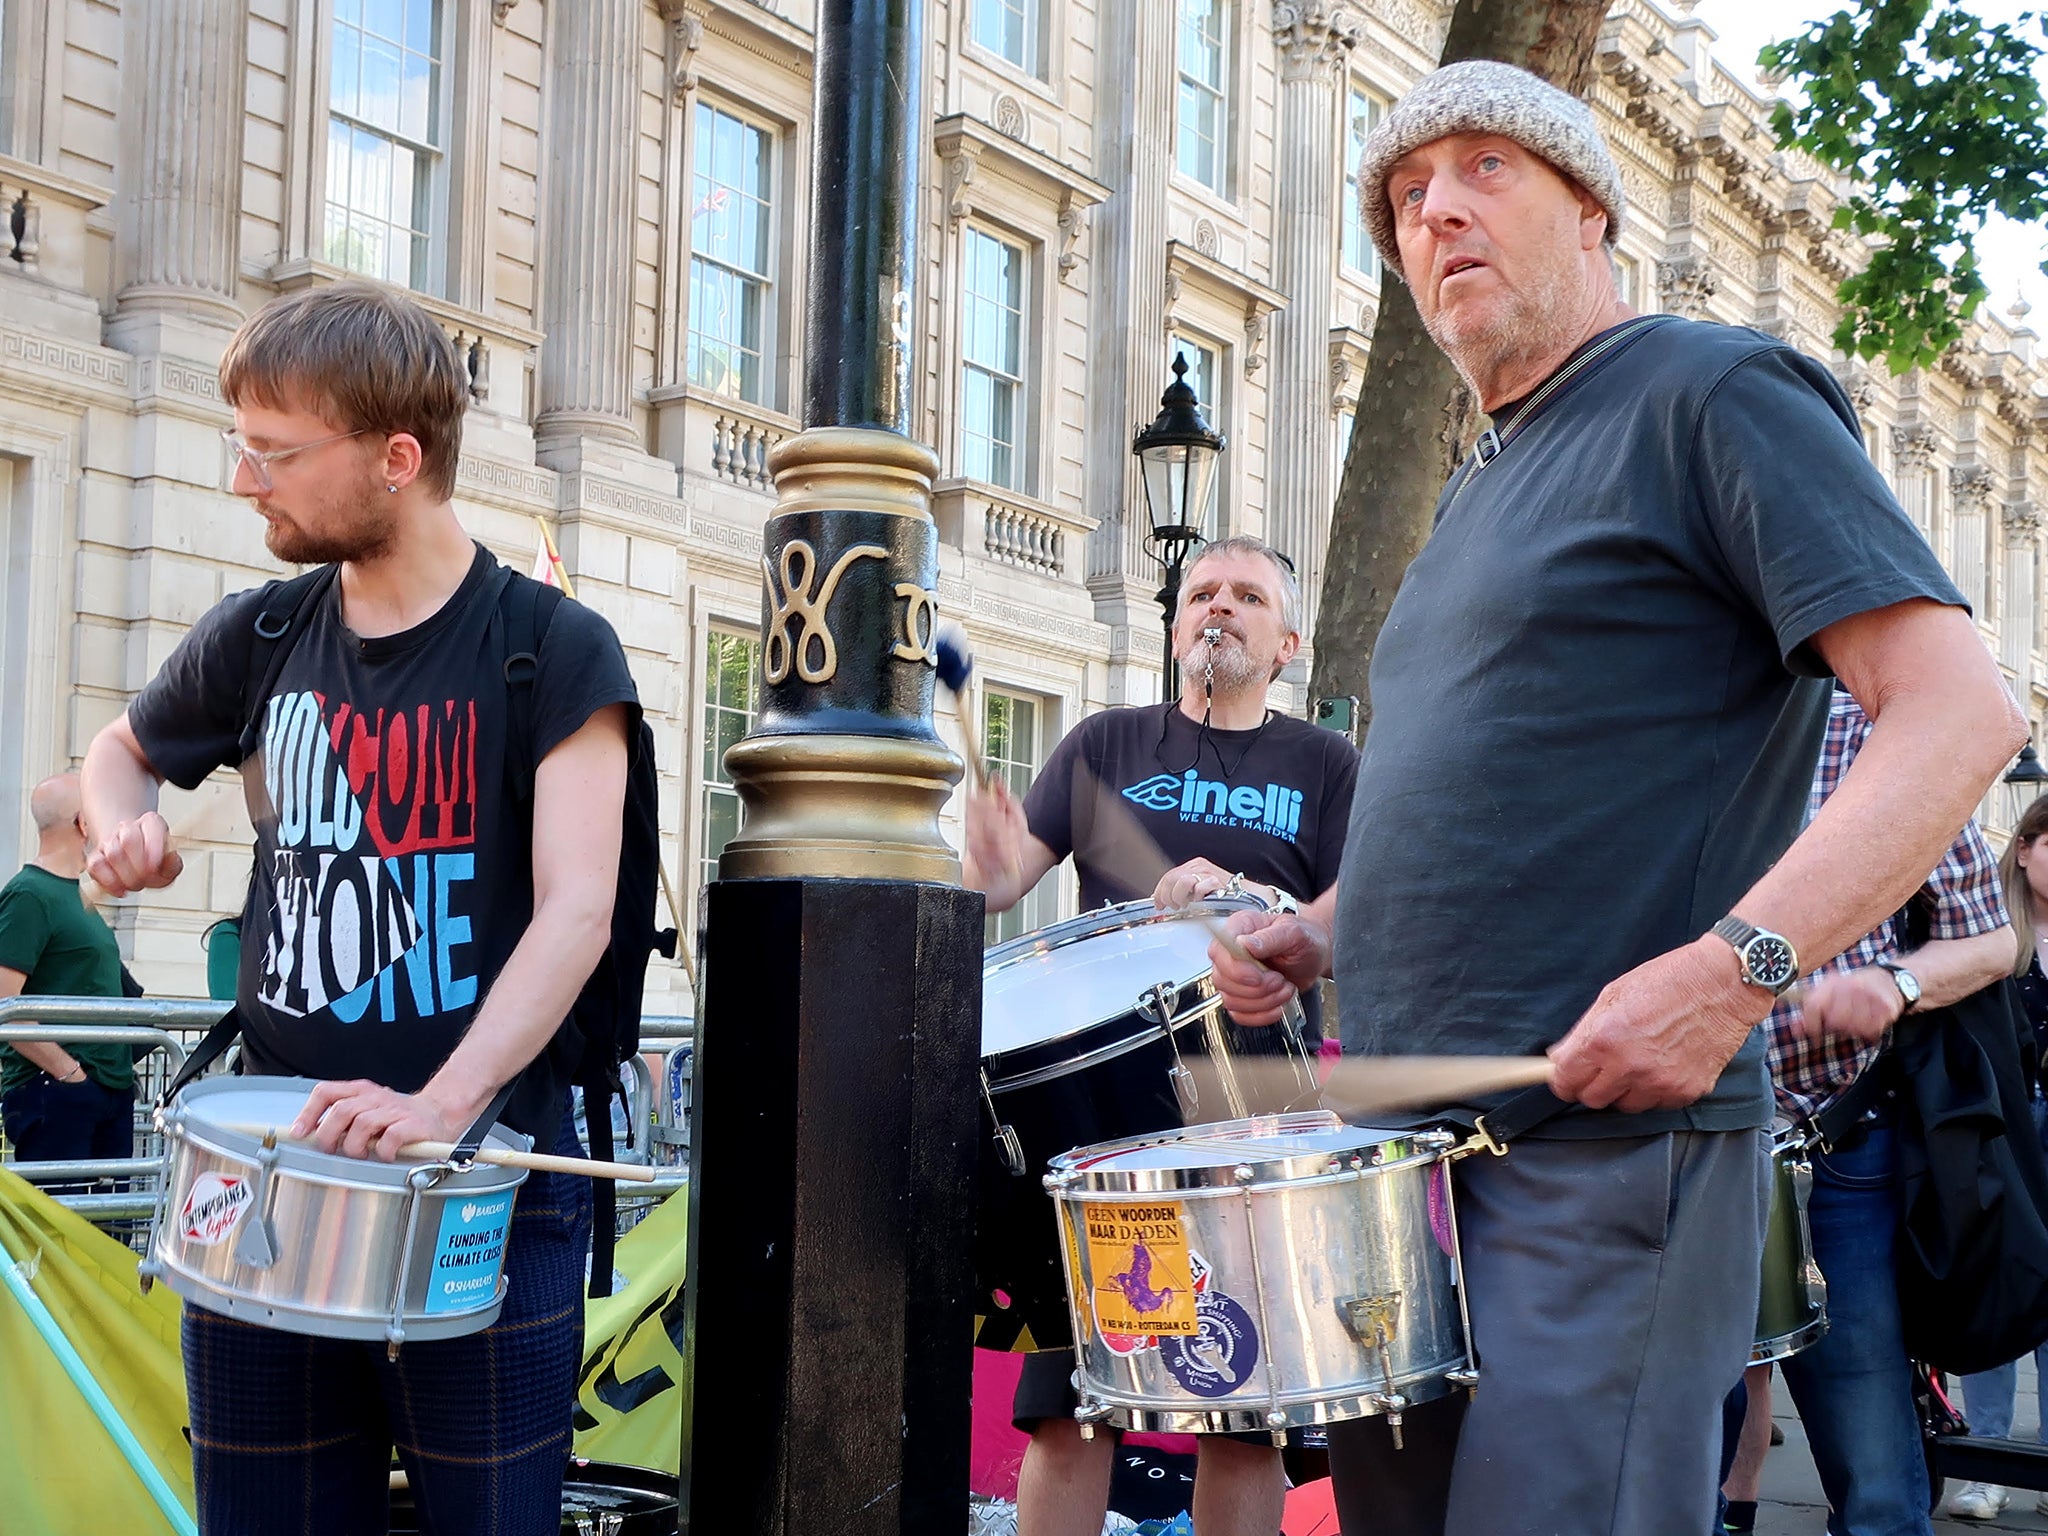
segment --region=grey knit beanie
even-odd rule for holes
[[[1394,234],[1394,217],[1384,188],[1391,165],[1416,148],[1459,132],[1492,133],[1513,140],[1583,187],[1609,216],[1604,240],[1612,246],[1622,225],[1624,202],[1619,173],[1585,103],[1525,70],[1493,60],[1471,60],[1443,67],[1421,79],[1370,134],[1362,152],[1356,188],[1368,230],[1388,269],[1401,276],[1401,262]]]

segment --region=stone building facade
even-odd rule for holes
[[[668,867],[687,907],[738,814],[720,759],[751,713],[768,449],[790,434],[804,341],[812,0],[6,0],[0,18],[0,862],[11,869],[27,844],[26,785],[72,761],[212,601],[274,574],[255,517],[220,489],[218,355],[236,322],[272,295],[359,271],[412,288],[457,339],[473,380],[458,503],[474,534],[525,569],[547,525],[579,594],[617,625],[657,730]],[[1152,415],[1176,349],[1229,445],[1218,480],[1216,527],[1264,534],[1297,558],[1312,593],[1382,276],[1343,185],[1365,129],[1435,58],[1449,7],[1419,0],[930,0],[917,431],[941,456],[942,606],[967,624],[979,654],[972,710],[996,764],[1021,784],[1064,730],[1093,708],[1159,698],[1159,613],[1130,433]],[[1761,327],[1825,357],[1837,283],[1858,254],[1828,223],[1839,185],[1770,146],[1767,100],[1713,62],[1711,27],[1649,0],[1620,0],[1602,33],[1595,100],[1621,163],[1630,206],[1619,270],[1636,306]],[[1990,643],[2037,719],[2048,697],[2041,642],[2041,508],[2048,503],[2048,415],[2031,331],[1986,318],[1939,367],[1900,378],[1841,362],[1873,455],[1974,601]],[[125,941],[153,991],[200,990],[202,928],[239,905],[248,870],[238,786],[226,779],[168,804],[194,866],[179,886],[120,912]],[[1071,911],[1072,888],[1053,877],[1004,933]],[[681,973],[661,972],[649,1006],[688,1011]],[[1298,666],[1275,702],[1308,705]]]

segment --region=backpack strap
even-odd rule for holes
[[[560,590],[518,575],[507,568],[497,602],[504,638],[503,674],[507,690],[506,765],[515,801],[530,810],[537,763],[534,758],[533,686],[538,671],[538,653],[563,595]]]
[[[339,566],[329,564],[265,587],[255,615],[239,710],[241,724],[240,755],[246,761],[261,741],[262,712],[294,645],[303,634],[314,604],[333,586]]]

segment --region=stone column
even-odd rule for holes
[[[636,444],[631,414],[634,201],[643,0],[582,0],[547,6],[546,126],[544,136],[541,328],[544,332],[538,377],[536,439],[543,452],[584,439]]]
[[[1275,284],[1288,295],[1288,306],[1275,317],[1270,411],[1267,540],[1293,559],[1302,578],[1305,638],[1311,633],[1334,490],[1329,344],[1334,278],[1333,232],[1338,226],[1341,164],[1337,97],[1346,60],[1362,33],[1362,21],[1345,6],[1322,0],[1280,0],[1273,8],[1274,32],[1281,63],[1278,157],[1289,172],[1276,180]]]
[[[230,326],[243,318],[237,301],[247,21],[247,5],[236,0],[152,0],[126,7],[120,149],[133,158],[118,212],[116,338],[146,315],[179,314]]]

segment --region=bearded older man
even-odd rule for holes
[[[1618,174],[1584,104],[1518,69],[1473,61],[1437,70],[1394,109],[1364,147],[1358,189],[1373,239],[1494,423],[1440,498],[1433,537],[1410,568],[1379,639],[1370,677],[1374,712],[1359,774],[1340,887],[1295,916],[1232,919],[1257,966],[1212,949],[1227,1003],[1252,1020],[1335,964],[1347,1053],[1550,1053],[1557,1103],[1502,1111],[1522,1123],[1506,1154],[1457,1164],[1462,1252],[1481,1379],[1474,1393],[1410,1409],[1402,1451],[1375,1419],[1332,1428],[1332,1456],[1346,1536],[1380,1532],[1697,1536],[1713,1513],[1720,1404],[1745,1362],[1759,1286],[1760,1132],[1772,1113],[1758,1024],[1781,990],[1884,920],[1926,876],[2024,735],[2024,725],[1957,592],[1867,460],[1849,402],[1823,366],[1752,330],[1634,314],[1618,299],[1609,252],[1624,213]],[[1804,833],[1798,829],[1828,708],[1833,674],[1876,721],[1862,756]],[[1473,793],[1470,764],[1512,760],[1518,770]]]

